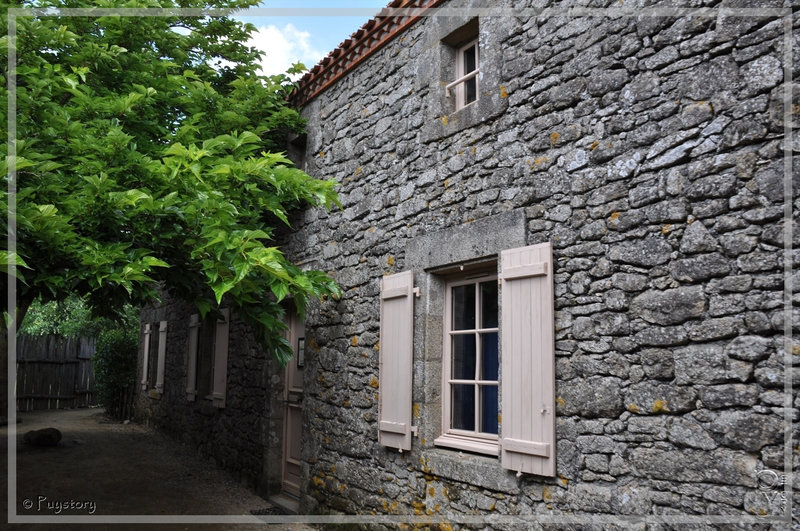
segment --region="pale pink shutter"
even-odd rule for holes
[[[145,324],[144,330],[143,349],[143,368],[141,384],[141,389],[144,390],[147,388],[148,373],[149,359],[150,344],[151,324],[147,323],[149,324]]]
[[[502,373],[501,388],[502,403],[501,462],[503,467],[518,472],[549,476],[555,476],[555,393],[553,264],[551,243],[528,246],[501,252],[502,309],[501,338]]]
[[[158,349],[157,368],[156,390],[159,394],[163,394],[163,390],[165,370],[165,362],[167,342],[166,343],[168,322],[166,321],[161,321],[159,327],[159,336]]]
[[[383,277],[381,285],[380,326],[379,395],[379,441],[381,445],[402,450],[411,450],[412,418],[413,329],[413,307],[414,291],[412,270]]]
[[[197,388],[196,383],[197,378],[196,374],[198,345],[199,325],[199,315],[194,314],[190,316],[188,342],[188,354],[187,377],[186,395],[188,401],[195,401],[197,393]]]
[[[215,335],[212,398],[214,407],[224,408],[226,399],[227,367],[230,309],[220,309],[220,317],[217,321]]]

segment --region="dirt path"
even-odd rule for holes
[[[192,450],[151,429],[135,424],[123,424],[109,420],[100,409],[76,409],[21,413],[22,423],[17,424],[17,514],[37,516],[76,515],[251,515],[251,511],[270,508],[269,503],[245,487],[239,484],[209,461],[201,458]],[[56,427],[64,435],[57,447],[32,447],[22,442],[25,432],[45,427]],[[253,519],[253,524],[238,524],[222,523],[203,525],[201,529],[313,529],[302,524],[264,525]],[[113,529],[194,529],[201,526],[188,523],[165,525],[130,523]],[[3,458],[0,462],[0,469],[7,475],[7,451],[9,439],[9,427],[1,427],[0,432]],[[13,524],[3,529],[53,529],[52,524]],[[7,522],[7,483],[0,487],[3,523]],[[96,527],[85,524],[58,524],[59,529],[83,529]],[[73,508],[63,508],[64,502],[72,502]]]

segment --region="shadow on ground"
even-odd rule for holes
[[[244,531],[252,529],[312,529],[301,524],[264,525],[253,514],[271,514],[271,505],[249,489],[239,484],[209,461],[200,457],[192,450],[151,429],[135,424],[124,424],[111,420],[99,409],[87,409],[38,411],[19,414],[23,421],[16,425],[16,515],[32,518],[74,516],[86,517],[85,523],[67,524],[61,519],[46,523],[10,524],[2,528],[14,530],[109,528],[109,523],[91,525],[91,517],[110,515],[145,515],[167,518],[174,515],[234,515],[246,518],[253,523],[234,524],[220,523],[202,525],[202,530],[233,529]],[[64,435],[56,447],[34,447],[22,443],[25,432],[46,427],[56,427]],[[189,522],[166,525],[139,523],[113,525],[114,529],[194,529],[200,526]],[[0,442],[4,456],[8,454],[9,433],[14,428],[6,426],[0,428]],[[2,522],[8,522],[7,503],[7,485],[5,481],[0,489],[2,496]],[[5,456],[0,462],[0,468],[11,481],[15,473],[8,474],[8,462]]]

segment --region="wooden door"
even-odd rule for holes
[[[291,310],[287,312],[289,323],[288,338],[294,348],[294,356],[286,368],[283,399],[284,403],[284,432],[282,478],[282,493],[296,497],[300,496],[300,468],[302,423],[303,373],[305,343],[304,336],[304,321]]]

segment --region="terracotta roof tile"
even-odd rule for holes
[[[374,18],[369,20],[359,29],[332,51],[300,79],[298,88],[292,95],[291,100],[298,105],[304,105],[335,83],[344,75],[420,19],[422,15],[405,12],[392,13],[391,9],[414,9],[427,10],[440,4],[445,0],[394,0]]]

